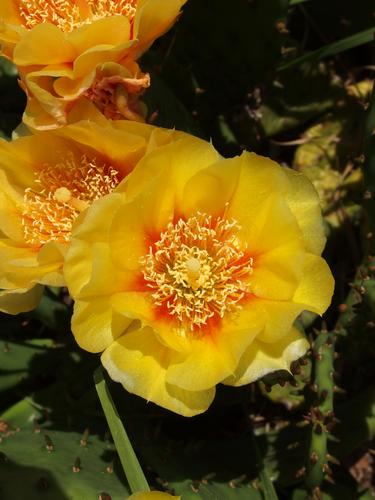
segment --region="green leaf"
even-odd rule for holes
[[[314,51],[287,62],[279,66],[279,71],[283,71],[292,67],[301,65],[302,64],[315,62],[329,56],[333,56],[339,53],[370,42],[373,41],[374,37],[375,28],[371,28],[326,45]]]
[[[94,379],[98,395],[106,418],[122,465],[132,492],[136,492],[149,491],[149,487],[133,448],[119,416],[105,380],[102,367],[101,366],[96,369],[94,375]]]

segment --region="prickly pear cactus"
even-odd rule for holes
[[[23,500],[26,491],[28,500],[40,499],[55,500],[81,499],[85,500],[110,498],[114,500],[122,500],[127,497],[129,493],[121,469],[118,465],[116,452],[113,445],[100,436],[90,435],[88,431],[81,433],[56,431],[51,429],[47,431],[36,427],[32,430],[12,427],[5,421],[1,421],[2,430],[0,448],[0,497],[9,500]]]

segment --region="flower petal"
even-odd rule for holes
[[[132,51],[133,58],[138,58],[152,44],[155,39],[163,34],[171,27],[179,13],[181,7],[185,4],[187,0],[175,0],[167,2],[164,0],[143,0],[141,4],[139,1],[138,10],[135,20],[135,32],[139,42],[134,47]]]
[[[296,303],[304,304],[306,309],[321,315],[323,314],[330,305],[334,289],[334,280],[331,272],[327,264],[323,258],[312,254],[306,254],[302,279],[294,295],[293,300]]]
[[[273,343],[264,343],[258,340],[254,341],[245,353],[241,359],[235,374],[224,381],[225,385],[241,386],[252,382],[272,372],[280,370],[285,370],[289,371],[291,363],[304,355],[309,348],[309,344],[303,334],[299,332],[296,328],[292,328],[290,332],[277,342]]]
[[[308,251],[315,254],[320,255],[324,248],[326,241],[318,194],[313,185],[307,177],[301,173],[286,168],[285,172],[291,184],[291,188],[288,193],[287,201],[290,208],[297,220],[303,234],[305,246]]]
[[[76,50],[66,39],[66,38],[59,28],[49,23],[44,23],[36,26],[25,34],[16,47],[14,51],[14,63],[18,66],[49,65],[69,62],[75,59],[76,55]]]
[[[82,55],[80,54],[86,53],[91,49],[96,47],[102,50],[109,47],[119,45],[129,41],[130,37],[130,24],[128,18],[124,16],[111,16],[98,19],[91,23],[85,24],[82,26],[71,31],[67,36],[68,41],[75,49],[77,54]]]
[[[205,331],[200,339],[198,335],[191,342],[191,349],[189,353],[176,353],[175,358],[168,371],[167,378],[168,382],[188,390],[205,390],[215,385],[235,372],[240,358],[263,326],[261,316],[249,306],[225,320],[222,326],[210,334]]]
[[[4,23],[11,24],[21,24],[21,20],[16,9],[16,6],[14,0],[2,0],[0,4],[0,17]]]
[[[305,254],[299,241],[298,240],[282,246],[276,247],[272,250],[262,255],[257,256],[254,260],[254,265],[253,272],[249,278],[250,288],[251,292],[256,296],[260,298],[279,300],[291,300],[301,279],[304,266],[304,260]],[[268,228],[272,233],[272,226]]]
[[[267,343],[277,342],[288,334],[292,327],[294,322],[298,316],[306,307],[302,304],[297,304],[291,301],[281,301],[273,300],[255,299],[252,305],[257,310],[259,315],[263,314],[265,318],[264,327],[261,333],[257,336],[257,340]]]
[[[173,356],[172,352],[158,341],[150,328],[145,328],[125,334],[106,349],[101,358],[103,365],[112,379],[122,384],[128,391],[184,416],[192,416],[203,412],[209,407],[216,393],[214,387],[204,391],[186,391],[168,383],[166,377]]]
[[[108,234],[110,225],[112,221],[111,215],[113,214],[121,202],[123,196],[117,193],[113,193],[103,198],[97,200],[85,211],[79,216],[74,225],[70,244],[67,253],[64,268],[64,275],[72,297],[75,298],[79,295],[86,285],[85,297],[96,294],[88,285],[91,279],[91,274],[95,271],[94,267],[95,249],[101,250],[104,242],[108,241]],[[114,269],[110,259],[108,262],[103,260],[99,265],[102,267],[107,264],[107,281],[109,285],[107,291],[111,292],[117,290],[113,287],[114,281],[114,277],[118,278],[118,271]],[[99,257],[95,260],[99,261]]]
[[[112,310],[110,303],[102,298],[96,299],[91,299],[88,301],[79,300],[75,302],[72,320],[72,331],[77,342],[81,348],[93,353],[101,352],[109,346],[115,340],[122,335],[132,322],[132,320],[125,317]]]
[[[39,285],[37,285],[29,289],[23,289],[1,290],[0,293],[0,311],[9,314],[15,315],[21,313],[30,311],[37,307],[41,299],[43,293],[44,287]]]

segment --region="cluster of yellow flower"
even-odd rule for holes
[[[223,159],[211,144],[187,134],[142,123],[144,111],[138,97],[149,84],[149,75],[142,73],[136,61],[152,42],[172,25],[186,0],[2,0],[0,8],[2,53],[16,63],[28,100],[23,121],[33,132],[10,142],[0,141],[0,310],[13,314],[30,310],[38,304],[44,286],[67,286],[75,302],[71,328],[79,345],[88,352],[102,353],[101,361],[113,380],[120,382],[127,390],[182,415],[191,416],[205,411],[213,400],[217,383],[238,386],[248,383],[272,371],[290,368],[290,363],[305,354],[309,343],[292,324],[303,309],[322,314],[328,307],[333,290],[333,281],[329,268],[321,256],[325,241],[318,197],[311,183],[301,174],[247,151],[237,158]]]

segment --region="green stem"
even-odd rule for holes
[[[278,497],[272,482],[267,472],[260,452],[257,444],[256,439],[251,421],[249,421],[250,445],[252,449],[252,454],[255,458],[257,471],[263,492],[264,500],[278,500]]]
[[[106,382],[102,367],[100,366],[94,371],[94,380],[97,392],[110,430],[125,474],[132,492],[133,493],[145,491],[150,491],[150,489],[141,467],[132,446],[118,413]]]
[[[311,427],[310,446],[307,461],[306,487],[313,492],[319,489],[325,477],[329,475],[330,470],[327,461],[327,440],[334,422],[333,407],[334,385],[333,374],[334,352],[334,343],[335,337],[333,333],[322,331],[316,339],[313,346],[314,366],[314,385],[316,393],[315,400],[315,404],[310,411]]]

